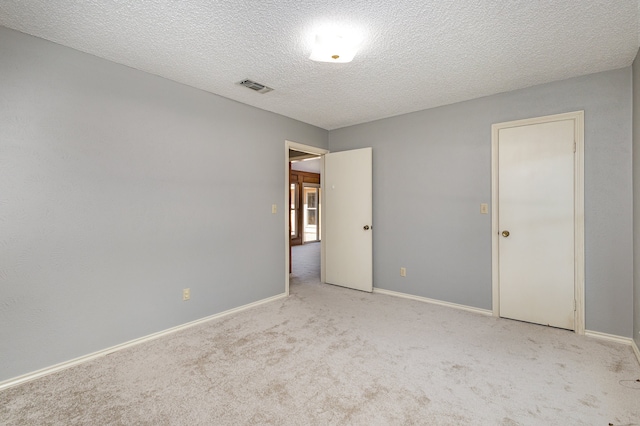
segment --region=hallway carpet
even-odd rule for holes
[[[319,283],[319,268],[313,260],[295,259],[290,297],[196,326],[0,392],[0,425],[243,425],[247,424],[296,425],[609,425],[640,424],[640,388],[634,380],[640,378],[640,367],[629,347],[578,336],[571,332],[471,313],[383,295],[358,292]],[[295,248],[298,256],[320,248],[317,244]]]

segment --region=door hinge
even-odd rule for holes
[[[578,142],[574,141],[573,148],[573,152],[576,153],[577,147],[577,143]]]
[[[577,306],[575,298],[574,301],[574,313],[577,309]]]

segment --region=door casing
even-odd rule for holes
[[[499,204],[498,192],[499,184],[498,167],[499,158],[498,154],[499,130],[507,128],[546,123],[555,121],[574,120],[575,151],[574,160],[574,274],[574,286],[576,307],[575,312],[575,333],[580,334],[585,334],[584,265],[584,111],[572,112],[494,124],[492,126],[492,182],[491,186],[492,196],[492,308],[494,316],[500,317],[499,246],[500,231],[499,226]]]

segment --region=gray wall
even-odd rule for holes
[[[149,334],[284,292],[285,273],[284,240],[284,139],[326,148],[328,131],[238,103],[1,27],[0,30],[0,381]],[[190,286],[192,301],[182,302],[180,291]],[[279,205],[279,214],[271,215],[271,204]]]
[[[636,57],[632,67],[633,71],[633,173],[634,227],[633,233],[634,237],[634,294],[633,335],[637,346],[640,347],[640,52]]]
[[[579,110],[585,110],[586,309],[586,327],[590,330],[630,337],[632,333],[633,314],[631,86],[631,67],[543,85],[331,131],[329,135],[329,149],[334,151],[373,146],[374,204],[374,286],[381,288],[491,310],[491,216],[479,214],[480,202],[491,203],[491,124],[506,121]],[[407,278],[401,278],[398,271],[401,266],[407,267]]]

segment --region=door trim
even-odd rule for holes
[[[285,139],[285,168],[284,201],[285,208],[283,208],[285,224],[285,295],[289,297],[290,279],[289,269],[290,271],[289,256],[290,244],[289,217],[290,213],[289,198],[290,191],[289,178],[290,171],[289,166],[290,159],[289,156],[289,149],[321,156],[321,178],[320,182],[321,194],[321,204],[324,205],[324,155],[330,152],[328,150],[291,141]],[[320,220],[321,231],[320,235],[321,241],[321,282],[325,281],[325,248],[324,237],[325,227],[323,218],[321,215]]]
[[[500,317],[499,245],[498,178],[498,136],[501,129],[559,121],[574,120],[575,149],[574,162],[574,262],[574,287],[575,309],[574,316],[575,334],[585,335],[585,323],[584,238],[584,110],[566,113],[493,124],[492,133],[491,187],[492,203],[492,306],[493,316]]]

